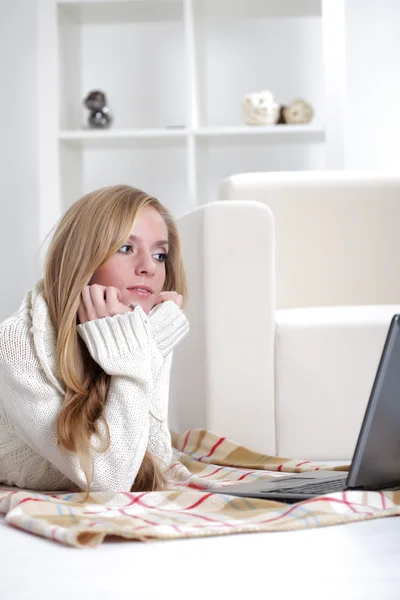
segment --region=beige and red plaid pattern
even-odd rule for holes
[[[194,429],[180,435],[173,434],[174,459],[168,473],[170,485],[168,490],[160,492],[132,493],[92,493],[88,503],[82,503],[83,493],[41,493],[5,487],[0,489],[0,511],[10,525],[64,544],[77,547],[98,546],[108,534],[135,540],[168,539],[219,535],[246,532],[277,531],[312,528],[400,514],[400,492],[366,492],[356,491],[336,493],[290,505],[266,500],[236,497],[209,491],[216,485],[228,485],[238,481],[277,477],[283,472],[298,472],[322,468],[319,464],[262,455],[205,430]],[[348,469],[336,467],[335,471]]]

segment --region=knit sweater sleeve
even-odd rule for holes
[[[92,491],[129,491],[140,467],[148,443],[149,431],[149,405],[153,390],[153,373],[150,358],[150,339],[147,319],[140,309],[131,313],[89,322],[79,327],[91,353],[105,371],[112,375],[105,410],[111,441],[109,449],[104,453],[92,451],[94,469],[91,484]],[[3,326],[0,335],[0,379],[2,404],[18,435],[27,445],[57,468],[62,474],[82,488],[86,489],[86,481],[77,457],[74,453],[60,451],[57,443],[56,420],[63,401],[63,396],[49,380],[38,359],[29,326],[25,323],[15,320]]]
[[[172,458],[172,448],[171,437],[168,424],[169,386],[170,374],[172,358],[172,351],[164,360],[162,365],[156,374],[154,381],[154,387],[152,399],[150,406],[150,417],[149,440],[148,447],[158,460],[162,470],[166,470],[170,466]]]
[[[181,340],[185,337],[189,330],[189,325],[186,317],[183,311],[172,301],[168,301],[158,305],[150,312],[149,319],[150,326],[153,339],[158,349],[161,353],[163,357],[167,356]]]
[[[111,378],[104,413],[110,435],[110,447],[106,453],[93,453],[94,469],[92,484],[92,490],[123,491],[130,491],[142,462],[149,440],[149,411],[153,390],[155,372],[162,362],[162,355],[158,352],[151,355],[152,341],[148,317],[139,306],[132,312],[90,321],[78,326],[78,330],[92,357]],[[106,432],[104,426],[99,422],[100,435],[104,438]]]
[[[105,408],[105,414],[110,431],[114,428],[128,440],[132,435],[132,428],[146,430],[146,446],[140,446],[139,456],[141,464],[146,448],[149,448],[158,460],[162,469],[167,469],[171,463],[172,453],[171,437],[168,426],[169,383],[173,349],[187,333],[189,328],[186,316],[172,300],[158,305],[148,317],[138,305],[132,313],[88,322],[77,327],[92,356],[108,374],[113,375]],[[131,351],[124,352],[126,331],[119,331],[118,322],[123,322],[128,318],[135,323],[134,331],[146,349],[146,362],[137,373],[137,382],[147,367],[150,384],[146,390],[146,406],[140,406],[137,399],[138,389],[131,391],[137,405],[134,422],[126,416],[117,404],[109,399],[119,395],[120,390],[126,385],[126,377],[132,377],[131,360]],[[120,465],[127,453],[133,453],[134,449],[121,448],[125,454],[118,454]],[[113,340],[118,340],[117,346],[121,349],[120,358],[116,360],[117,353],[112,348]],[[113,324],[112,334],[107,329]]]
[[[170,374],[174,347],[188,334],[189,326],[186,316],[178,306],[172,302],[168,301],[159,305],[151,311],[149,319],[154,343],[152,353],[159,351],[163,357],[163,361],[155,373],[152,398],[150,405],[150,417],[149,448],[159,461],[161,467],[165,470],[170,466],[172,457],[172,450],[171,437],[168,424],[169,390]]]

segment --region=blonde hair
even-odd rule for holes
[[[91,357],[77,331],[77,313],[83,287],[88,285],[94,273],[112,257],[127,240],[139,211],[146,206],[153,206],[164,219],[168,232],[169,251],[166,266],[165,291],[175,290],[185,298],[186,292],[186,282],[179,238],[175,222],[165,207],[155,198],[138,189],[125,185],[118,185],[97,190],[87,194],[72,205],[62,218],[52,238],[46,257],[44,273],[44,292],[57,338],[57,354],[60,376],[65,386],[66,392],[57,421],[58,444],[61,450],[76,452],[86,479],[87,487],[85,500],[89,498],[93,468],[91,435],[99,433],[99,422],[105,423],[106,438],[97,450],[104,452],[110,447],[110,434],[103,412],[111,379]],[[165,479],[153,455],[147,450],[131,491],[146,491],[161,489],[165,486]]]

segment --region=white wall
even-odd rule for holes
[[[0,156],[0,321],[16,309],[22,296],[38,276],[38,194],[36,100],[36,0],[0,0],[0,117],[1,121]],[[397,112],[400,105],[400,78],[398,74],[398,62],[400,55],[400,2],[395,0],[346,0],[347,67],[346,168],[385,169],[397,171],[400,154],[400,120]]]
[[[26,290],[30,288],[36,276],[35,270],[38,233],[37,207],[38,201],[38,187],[36,135],[36,66],[35,62],[36,40],[36,2],[32,0],[0,0],[0,120],[1,124],[0,153],[0,321],[17,308]]]
[[[400,152],[400,120],[399,116],[400,98],[400,78],[399,73],[400,51],[400,0],[346,0],[347,74],[347,111],[345,159],[346,168],[391,170],[395,172],[399,172]]]

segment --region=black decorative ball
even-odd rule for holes
[[[90,128],[109,128],[112,122],[112,117],[107,106],[107,102],[105,93],[99,90],[91,90],[84,100],[84,104],[90,112],[88,118],[88,124]]]

